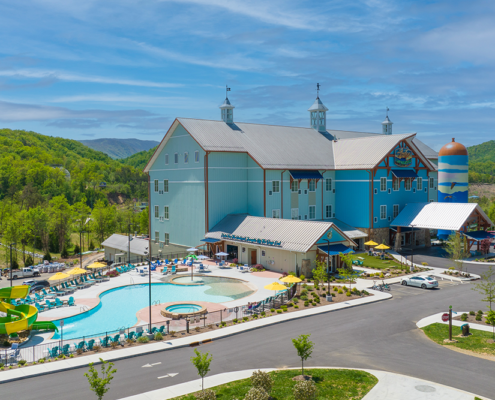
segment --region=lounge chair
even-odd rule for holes
[[[176,267],[174,264],[172,267],[171,274],[176,274]]]
[[[173,263],[176,264],[178,264],[178,259],[174,259]]]
[[[93,349],[93,348],[95,341],[96,340],[92,339],[88,341],[87,345],[87,349],[88,351],[92,351]]]
[[[76,305],[73,297],[71,296],[67,302],[67,305],[70,306],[74,306]]]
[[[66,295],[65,294],[65,292],[60,290],[55,286],[51,286],[53,287],[50,287],[50,291],[53,293],[54,293],[58,296]]]
[[[164,330],[165,330],[165,326],[163,325],[158,329],[158,333],[159,332],[163,334]]]
[[[46,301],[45,299],[45,303],[48,308],[48,310],[55,308],[55,304],[53,303],[49,303],[51,302],[47,299]]]
[[[58,356],[59,352],[59,348],[60,347],[56,346],[55,347],[47,349],[48,353],[50,358],[56,358]]]
[[[99,270],[98,275],[103,281],[107,281],[111,279],[101,274],[101,270],[100,272]]]
[[[35,306],[38,310],[40,312],[45,311],[47,309],[44,305],[40,305],[37,301],[35,304]]]
[[[35,303],[35,300],[33,299],[28,295],[29,296],[26,296],[25,300],[28,304],[32,304]]]
[[[47,293],[45,289],[42,289],[42,294],[43,292],[44,297],[48,297],[52,298],[58,296],[54,293]]]
[[[162,269],[162,274],[165,275],[166,275],[170,272],[169,271],[168,267],[164,266],[163,271]]]
[[[166,266],[167,265],[169,264],[169,260],[167,258],[165,261]]]
[[[101,346],[104,347],[108,347],[109,345],[109,341],[111,341],[111,338],[107,336],[105,337],[101,339],[100,338]]]
[[[55,299],[55,306],[56,308],[63,307],[64,305],[58,297],[56,298]]]
[[[76,347],[76,351],[80,349],[80,350],[85,351],[85,348],[87,344],[85,341],[82,341],[78,343]]]
[[[44,296],[42,296],[38,293],[36,293],[34,294],[37,301],[42,301],[44,300]]]
[[[117,334],[112,338],[114,339],[110,339],[111,342],[120,344],[121,336],[121,334]]]
[[[62,349],[62,353],[67,356],[71,355],[70,354],[70,344],[65,344]]]
[[[97,281],[92,279],[90,279],[85,275],[83,278],[85,282],[86,282],[92,285],[97,283]]]
[[[137,332],[136,336],[136,340],[137,339],[143,335],[143,331],[139,331],[141,332]]]

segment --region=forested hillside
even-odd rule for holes
[[[118,208],[108,202],[108,197],[147,200],[147,178],[141,171],[129,166],[123,165],[100,152],[93,150],[74,140],[45,136],[37,133],[17,130],[0,129],[0,234],[2,234],[2,243],[17,243],[18,250],[34,246],[38,251],[59,253],[74,250],[75,243],[71,243],[71,234],[84,230],[93,232],[96,244],[115,231],[125,231],[127,223],[131,222],[142,231],[147,231],[147,219],[140,220],[139,216],[132,211],[132,204],[123,205]]]
[[[468,147],[469,161],[469,182],[474,183],[495,183],[495,140],[490,140],[492,141],[485,142],[478,145]]]
[[[149,150],[139,152],[119,161],[123,164],[131,166],[141,171],[143,170],[155,151],[157,147],[157,145]]]
[[[495,140],[491,140],[480,144],[468,147],[468,151],[470,162],[483,162],[490,161],[495,162]]]
[[[152,140],[128,139],[117,139],[113,138],[109,139],[105,139],[84,140],[80,140],[80,142],[92,149],[103,152],[114,159],[122,159],[142,151],[146,151],[153,147],[157,146],[159,142]]]

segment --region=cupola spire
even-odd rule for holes
[[[386,117],[384,121],[382,123],[382,133],[387,135],[391,135],[392,133],[392,125],[394,123],[390,121],[388,115],[389,108],[387,106],[386,111]]]
[[[228,98],[228,92],[232,90],[226,84],[226,97],[223,103],[219,108],[221,109],[221,116],[222,120],[226,123],[232,124],[233,122],[233,110],[235,107],[231,105],[231,104]]]
[[[319,98],[319,91],[321,85],[317,82],[317,96],[315,101],[311,107],[307,110],[310,112],[310,124],[312,128],[320,132],[326,132],[326,113],[328,109],[321,101]]]

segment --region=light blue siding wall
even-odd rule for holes
[[[248,156],[247,158],[248,174],[248,186],[247,190],[248,192],[247,197],[248,201],[247,206],[247,213],[253,216],[263,216],[263,171],[256,162],[252,160],[252,158]]]
[[[179,124],[174,132],[150,169],[150,177],[151,227],[150,232],[154,240],[155,230],[159,232],[160,241],[164,241],[165,233],[169,233],[170,243],[188,246],[195,246],[199,244],[199,240],[203,238],[205,229],[204,164],[204,153],[200,147]],[[162,222],[154,217],[154,205],[159,205],[159,215],[164,217],[164,206],[169,206],[169,219]],[[154,191],[154,179],[159,180],[159,191],[163,190],[165,178],[169,180],[169,192],[161,194]],[[189,159],[187,165],[184,161],[184,152],[189,152]],[[195,162],[195,151],[199,151],[199,162]],[[174,153],[178,153],[178,164],[174,162]],[[165,154],[169,155],[169,163],[165,166]]]
[[[326,205],[332,205],[331,210],[332,214],[332,218],[334,213],[336,217],[336,194],[334,190],[336,191],[335,171],[327,171],[323,173],[323,180],[319,184],[317,190],[318,195],[317,198],[317,204],[320,204],[320,208],[321,206],[321,190],[323,190],[323,219],[327,219],[326,212]],[[331,190],[329,191],[326,190],[326,184],[325,180],[328,178],[332,179],[331,186]],[[320,214],[316,214],[321,216],[321,209],[320,210]]]
[[[267,170],[266,173],[266,217],[272,218],[272,210],[279,210],[279,214],[281,211],[281,201],[282,197],[281,180],[281,170]],[[273,192],[273,183],[274,181],[278,182],[279,187],[279,191],[277,193]],[[264,193],[261,193],[262,198]],[[286,194],[284,191],[284,198]],[[284,189],[285,192],[285,186]]]
[[[208,157],[209,205],[209,227],[210,229],[223,219],[227,214],[248,213],[248,194],[247,189],[248,171],[247,167],[248,161],[248,156],[244,153],[222,153],[210,153]]]
[[[429,197],[428,201],[431,202],[429,201],[437,202],[438,200],[438,172],[434,171],[436,172],[430,172],[429,177],[434,179],[433,180],[433,188],[429,188]]]
[[[369,173],[364,170],[357,170],[355,171],[335,171],[335,190],[336,188],[335,198],[336,218],[352,226],[360,228],[369,228]]]

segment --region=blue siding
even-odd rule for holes
[[[252,160],[252,158],[248,156],[247,159],[248,174],[247,203],[247,213],[253,216],[263,216],[263,171],[256,162]]]
[[[369,227],[369,172],[364,171],[335,171],[336,180],[335,184],[336,192],[335,196],[336,208],[336,218],[354,227],[365,228]]]

